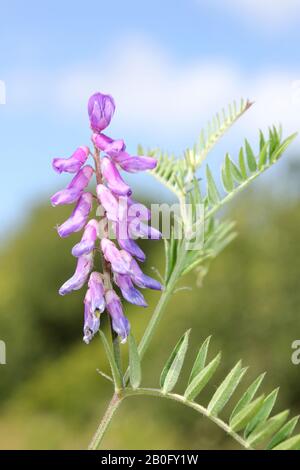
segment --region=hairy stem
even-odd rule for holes
[[[97,450],[98,447],[103,438],[104,434],[108,427],[114,414],[119,406],[123,398],[119,395],[118,394],[114,394],[111,400],[101,421],[89,445],[88,449],[91,450]]]

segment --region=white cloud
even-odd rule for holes
[[[252,75],[244,74],[237,66],[219,61],[211,62],[198,61],[184,65],[175,63],[159,49],[139,39],[135,39],[122,45],[101,68],[93,67],[92,72],[82,73],[82,69],[68,71],[57,83],[58,100],[65,110],[73,113],[86,105],[87,96],[95,90],[102,90],[115,96],[118,107],[118,119],[125,129],[134,128],[144,132],[146,128],[156,135],[174,135],[174,140],[178,139],[179,134],[190,131],[197,132],[208,119],[225,104],[242,96],[255,101],[255,107],[250,112],[244,123],[249,127],[265,127],[274,122],[281,122],[288,131],[298,129],[300,122],[300,69],[293,71],[267,70]]]
[[[230,10],[235,15],[242,17],[255,28],[259,24],[266,32],[280,33],[284,27],[285,30],[291,23],[295,23],[300,17],[300,4],[299,0],[211,0],[210,6]],[[203,5],[203,0],[196,0],[199,5]],[[276,26],[280,26],[280,29],[276,30]]]
[[[287,132],[299,129],[300,123],[300,68],[293,70],[267,70],[246,75],[237,65],[216,60],[210,62],[199,60],[185,64],[175,62],[158,47],[137,37],[123,42],[111,50],[108,57],[99,64],[96,58],[93,63],[82,63],[78,67],[58,70],[53,76],[33,73],[29,76],[22,72],[18,72],[18,79],[27,86],[18,87],[17,100],[21,107],[27,106],[29,111],[38,105],[54,111],[62,120],[72,117],[73,121],[85,115],[86,103],[90,94],[97,90],[110,93],[116,98],[117,110],[113,125],[124,131],[124,135],[138,135],[154,144],[174,142],[173,148],[183,144],[188,145],[214,113],[233,100],[242,97],[254,100],[256,104],[241,121],[240,130],[248,134],[259,127],[264,128],[273,123],[281,122]]]

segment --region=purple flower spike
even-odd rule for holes
[[[122,256],[122,252],[117,248],[113,242],[105,238],[101,240],[101,247],[104,257],[111,265],[113,271],[117,273],[124,274],[128,273],[130,268],[131,257],[126,259]]]
[[[53,159],[52,165],[54,170],[58,173],[66,172],[70,173],[74,173],[78,172],[84,163],[85,163],[90,152],[89,148],[85,146],[81,146],[73,153],[71,157],[65,159],[61,158],[57,158]]]
[[[112,326],[114,330],[121,338],[122,343],[126,342],[130,329],[130,325],[127,318],[124,315],[121,302],[119,298],[116,293],[112,290],[108,290],[105,296],[106,301],[107,309],[112,319]]]
[[[91,209],[92,205],[93,197],[91,193],[86,192],[82,194],[77,204],[70,217],[63,224],[58,227],[58,232],[59,236],[63,238],[69,236],[71,233],[80,231],[85,225]]]
[[[99,150],[103,151],[112,157],[117,156],[119,152],[124,151],[126,147],[124,142],[122,139],[114,140],[107,136],[103,134],[99,134],[95,133],[92,136],[92,140],[93,142]]]
[[[74,275],[67,281],[63,285],[59,290],[59,294],[63,296],[71,292],[71,291],[78,290],[84,285],[88,278],[89,274],[92,269],[93,265],[93,253],[81,256],[78,260],[76,269]]]
[[[80,170],[65,189],[61,190],[54,194],[51,198],[51,202],[53,206],[55,206],[74,203],[78,200],[81,195],[83,191],[89,183],[92,176],[94,172],[93,168],[91,166],[87,165]]]
[[[127,275],[116,274],[114,278],[115,282],[120,289],[125,300],[129,301],[128,302],[139,306],[146,307],[148,306],[142,294],[134,287],[130,277],[131,276]]]
[[[145,156],[130,156],[127,152],[122,152],[115,158],[115,162],[125,171],[133,173],[137,172],[142,171],[150,170],[155,168],[157,164],[157,160],[151,157]]]
[[[83,334],[84,332],[83,340],[86,344],[90,344],[89,343],[92,339],[99,329],[100,325],[100,319],[92,308],[91,305],[91,293],[90,289],[88,289],[84,300],[84,323]]]
[[[90,120],[90,124],[92,129],[97,132],[100,132],[104,129],[109,125],[115,110],[115,104],[113,98],[109,95],[105,95],[101,93],[96,93],[90,97],[88,104],[88,112]]]
[[[102,184],[98,184],[96,190],[98,199],[104,208],[106,212],[106,214],[109,220],[116,221],[118,220],[118,216],[119,210],[118,200],[116,198],[108,188]]]
[[[117,195],[130,196],[132,192],[131,188],[125,183],[115,165],[108,157],[103,157],[101,161],[101,168],[103,175],[107,181],[108,186],[111,191]]]
[[[75,245],[72,250],[72,255],[76,257],[82,256],[83,254],[87,254],[94,250],[98,234],[98,223],[95,219],[91,219],[87,224],[84,230],[84,233],[82,238],[80,242]]]
[[[94,313],[97,309],[101,313],[104,311],[105,307],[104,291],[104,287],[102,279],[100,273],[96,272],[92,272],[88,283],[89,288],[91,297],[91,309]]]
[[[162,290],[162,285],[156,280],[144,274],[134,259],[132,259],[130,269],[131,278],[135,285],[136,284],[138,287],[143,288],[148,288],[154,290]]]

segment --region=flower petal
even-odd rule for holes
[[[92,310],[91,305],[91,294],[90,289],[88,289],[84,300],[84,323],[83,334],[84,332],[83,340],[86,344],[90,344],[89,343],[92,339],[99,329],[100,325],[100,319],[98,315]]]
[[[147,307],[147,304],[142,294],[134,287],[130,277],[129,275],[116,274],[114,277],[115,282],[120,289],[125,300],[126,300],[130,303],[140,306],[145,307]]]
[[[98,184],[96,190],[98,199],[104,208],[106,212],[108,219],[113,221],[117,221],[118,219],[118,201],[114,195],[112,193],[106,186],[102,184]]]
[[[82,194],[77,204],[70,217],[61,225],[57,229],[59,236],[63,238],[69,236],[71,233],[80,231],[85,225],[87,221],[92,205],[93,197],[91,193],[86,192]]]
[[[144,274],[140,268],[137,262],[133,259],[132,258],[130,269],[130,273],[132,281],[139,287],[142,288],[149,288],[153,290],[162,290],[162,285],[156,280]]]
[[[93,254],[87,254],[89,255],[84,255],[78,258],[77,265],[74,275],[67,281],[63,285],[59,290],[59,295],[64,295],[71,292],[71,291],[78,290],[84,285],[88,278],[90,272],[93,266]]]
[[[124,142],[122,139],[116,140],[114,140],[107,136],[103,134],[94,133],[92,136],[92,140],[93,142],[99,150],[103,151],[112,157],[117,155],[120,151],[124,151],[126,147]]]
[[[130,329],[130,325],[127,318],[124,315],[121,302],[119,298],[116,293],[112,290],[108,290],[105,296],[107,309],[112,319],[112,326],[114,330],[121,338],[122,343],[126,342]]]
[[[71,173],[75,173],[79,171],[82,166],[86,161],[90,152],[89,148],[86,146],[82,146],[77,148],[75,152],[68,158],[54,158],[52,162],[53,169],[58,173],[66,172]]]
[[[132,192],[131,188],[125,183],[115,165],[108,157],[103,157],[101,160],[101,167],[102,173],[106,180],[109,188],[112,192],[118,195],[122,195],[131,196]]]
[[[79,198],[89,183],[93,174],[94,170],[91,166],[87,165],[80,170],[65,189],[61,190],[54,194],[51,198],[51,202],[53,206],[56,206],[66,204],[70,204],[76,202]]]
[[[94,250],[98,234],[98,228],[99,224],[95,219],[91,219],[87,224],[84,230],[84,233],[82,238],[80,242],[75,245],[72,250],[72,255],[76,257],[89,253]]]
[[[151,157],[145,156],[131,156],[125,152],[121,152],[115,160],[121,168],[125,171],[133,173],[141,171],[151,170],[155,168],[157,164],[157,160]]]
[[[105,238],[101,240],[101,247],[104,257],[111,265],[113,271],[121,274],[125,274],[129,272],[131,259],[125,259],[121,252],[115,245],[111,240]]]
[[[91,128],[95,131],[100,132],[104,129],[109,125],[114,113],[115,109],[115,103],[113,99],[110,95],[106,95],[99,92],[92,95],[89,100],[88,105],[88,113],[89,115]]]
[[[97,309],[101,313],[104,311],[105,307],[104,291],[104,287],[102,279],[100,273],[96,272],[92,272],[90,276],[88,284],[91,296],[91,309],[94,313]]]

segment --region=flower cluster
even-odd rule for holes
[[[123,312],[121,300],[115,289],[120,291],[124,299],[135,305],[146,307],[147,303],[137,287],[161,290],[161,284],[143,273],[136,260],[145,262],[145,255],[136,242],[136,238],[160,239],[161,235],[159,231],[148,225],[151,213],[145,206],[134,201],[131,189],[121,176],[119,169],[132,173],[152,169],[156,166],[156,159],[146,156],[131,156],[127,151],[123,140],[114,140],[101,132],[109,125],[115,110],[115,104],[112,96],[96,93],[89,98],[88,109],[94,149],[93,155],[87,146],[80,147],[68,158],[54,158],[53,169],[59,173],[65,172],[76,174],[66,188],[55,193],[50,200],[53,206],[76,203],[71,215],[57,230],[60,237],[66,237],[75,232],[83,231],[82,239],[72,248],[72,255],[77,258],[77,266],[74,274],[59,290],[61,296],[81,288],[87,283],[88,287],[84,300],[84,341],[88,344],[100,327],[100,315],[106,309],[110,317],[113,330],[125,341],[129,333],[130,325]],[[94,253],[99,248],[102,255],[102,274],[94,269]],[[93,218],[89,220],[94,198],[97,200],[99,219]],[[86,190],[95,173],[97,182],[96,195]],[[112,225],[118,245],[109,239],[108,222]],[[95,167],[85,164],[90,154],[94,157]]]

